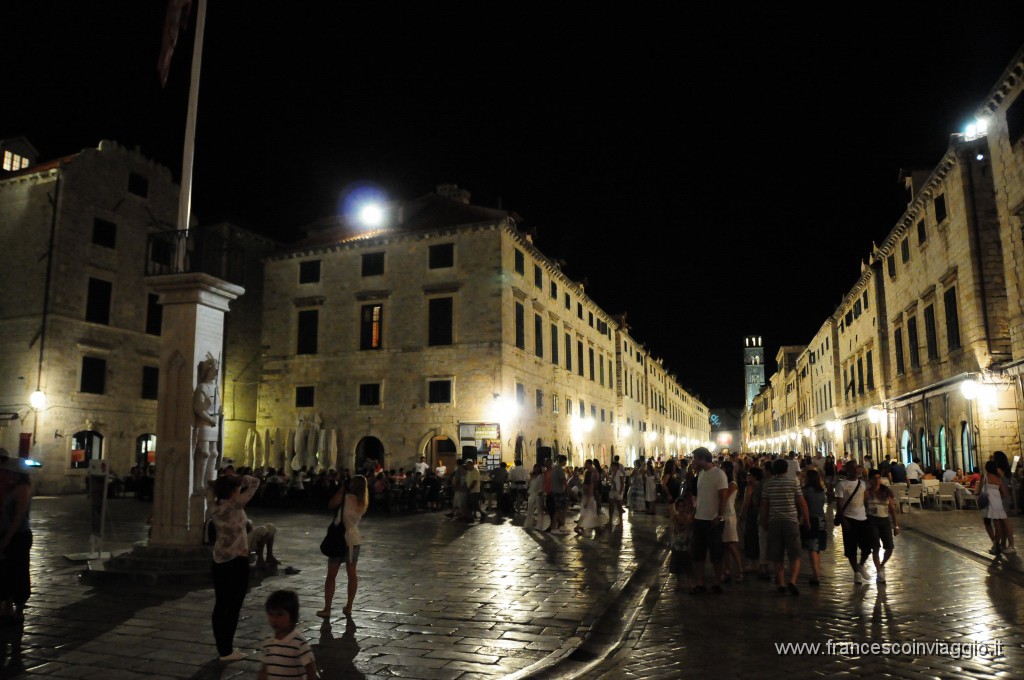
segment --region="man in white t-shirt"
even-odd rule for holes
[[[438,478],[443,479],[447,473],[447,469],[443,462],[440,462],[435,470],[435,474]]]
[[[694,462],[700,471],[697,480],[697,494],[691,551],[693,564],[695,585],[691,592],[696,593],[704,592],[705,568],[706,557],[709,551],[715,575],[715,583],[711,587],[711,592],[722,593],[723,564],[722,560],[723,548],[722,542],[723,522],[728,496],[728,479],[724,471],[714,465],[712,455],[706,447],[700,447],[693,451]]]
[[[852,461],[843,466],[845,478],[836,485],[837,508],[836,512],[841,514],[844,555],[848,560],[854,572],[854,584],[860,584],[870,580],[865,567],[867,560],[871,554],[872,536],[865,505],[866,484],[860,475],[860,469],[857,463]],[[856,554],[860,547],[860,559]]]
[[[790,479],[795,481],[798,479],[799,467],[799,460],[795,451],[790,451],[788,455],[787,464],[787,470],[786,474]]]
[[[913,484],[920,483],[924,474],[923,470],[920,466],[920,458],[914,457],[911,464],[906,466],[906,475],[909,483]]]
[[[424,456],[421,455],[418,463],[414,467],[414,471],[419,473],[425,478],[429,470],[429,465],[426,461]]]

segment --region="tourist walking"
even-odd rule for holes
[[[989,535],[993,541],[993,545],[989,552],[996,555],[1006,552],[1012,554],[1016,550],[1006,545],[1008,518],[1003,501],[1007,493],[1005,484],[999,472],[998,466],[994,460],[990,460],[985,463],[985,474],[982,478],[980,495],[984,495],[988,501],[984,517]]]
[[[544,530],[545,504],[544,479],[544,467],[539,463],[534,466],[529,479],[527,490],[527,506],[526,517],[524,521],[524,529],[529,530],[535,529]]]
[[[871,553],[871,534],[867,518],[865,503],[865,485],[860,477],[857,464],[849,461],[844,467],[845,479],[837,483],[837,514],[841,522],[844,553],[854,572],[854,584],[860,584],[870,580],[865,565]],[[861,552],[858,558],[858,548]]]
[[[358,586],[357,566],[361,545],[361,535],[359,531],[359,523],[368,506],[368,485],[365,477],[358,475],[353,477],[347,490],[341,488],[331,500],[328,507],[333,510],[337,510],[340,517],[336,515],[335,522],[341,521],[345,529],[346,550],[343,555],[329,557],[324,590],[325,605],[323,609],[316,612],[317,616],[329,619],[336,587],[336,580],[341,564],[345,562],[347,577],[347,599],[342,611],[347,618],[351,618],[352,610]]]
[[[761,496],[760,523],[768,530],[768,557],[774,563],[778,590],[783,594],[800,595],[796,585],[800,567],[800,525],[809,526],[808,509],[799,483],[786,472],[789,464],[785,459],[776,459],[772,465],[773,477],[764,483]],[[790,562],[790,573],[788,583],[786,579],[784,560],[787,555]]]
[[[724,555],[724,581],[728,583],[734,580],[738,582],[743,582],[743,563],[739,547],[738,523],[736,512],[736,497],[738,493],[738,485],[734,478],[735,467],[731,460],[722,461],[721,468],[726,475],[728,483],[726,504],[724,509],[722,538]],[[735,575],[733,575],[733,565],[735,569]]]
[[[646,512],[652,515],[656,513],[658,477],[654,467],[654,459],[648,459],[644,477]]]
[[[609,488],[608,511],[609,516],[608,523],[609,527],[613,526],[615,517],[618,516],[621,526],[621,517],[624,513],[622,502],[625,479],[621,464],[617,461],[611,463],[609,474]]]
[[[576,534],[583,535],[587,532],[600,526],[600,521],[595,500],[595,491],[594,489],[596,473],[593,469],[587,469],[585,473],[581,489],[580,513],[574,530]]]
[[[642,458],[636,462],[630,476],[630,482],[628,494],[628,507],[631,513],[638,512],[646,512],[646,499],[645,476],[646,466]]]
[[[803,489],[803,493],[808,509],[810,524],[802,530],[802,541],[804,549],[808,551],[812,574],[808,585],[818,586],[821,578],[820,555],[827,545],[827,532],[825,526],[825,514],[826,494],[819,470],[815,467],[806,471]]]
[[[244,508],[253,497],[260,483],[258,478],[251,476],[226,475],[219,477],[213,482],[214,502],[209,511],[209,518],[213,525],[216,535],[212,553],[213,561],[212,568],[215,596],[215,601],[211,619],[218,654],[220,662],[230,662],[242,659],[246,655],[232,646],[240,612],[249,588],[249,549],[247,535],[248,520]]]
[[[30,515],[32,486],[29,474],[36,469],[25,458],[6,458],[7,452],[0,448],[0,456],[5,458],[0,464],[0,497],[3,503],[0,518],[0,614],[0,622],[9,621],[20,624],[24,621],[24,610],[31,593],[30,557],[33,535],[30,526]]]
[[[710,554],[714,574],[714,583],[711,587],[711,592],[720,593],[723,573],[722,554],[722,538],[723,522],[728,494],[728,481],[724,472],[715,466],[710,451],[704,447],[699,447],[694,452],[694,461],[700,471],[697,480],[697,494],[693,530],[692,552],[695,584],[690,592],[696,594],[707,591],[704,585],[706,560]]]
[[[894,548],[893,536],[899,534],[900,529],[897,517],[897,509],[891,489],[883,483],[881,470],[874,469],[869,472],[869,486],[864,495],[871,534],[872,556],[876,571],[876,582],[886,583],[885,565],[892,555]],[[879,559],[879,548],[880,544],[884,552],[883,558]]]
[[[751,466],[747,474],[747,480],[740,513],[738,520],[743,542],[743,552],[746,559],[746,572],[767,576],[767,563],[760,560],[761,555],[759,534],[760,530],[760,524],[758,519],[760,507],[761,484],[763,477],[762,469],[756,466]]]

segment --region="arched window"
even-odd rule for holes
[[[951,467],[947,450],[947,443],[946,430],[945,426],[940,426],[938,433],[938,438],[937,453],[938,461],[944,469]]]
[[[901,439],[901,456],[904,464],[910,464],[912,461],[912,457],[913,451],[911,445],[911,437],[908,430],[904,430]]]
[[[87,469],[91,460],[101,460],[103,456],[103,434],[90,430],[83,430],[75,433],[72,437],[71,469]]]
[[[927,434],[924,428],[920,428],[918,434],[918,439],[920,448],[922,464],[926,470],[934,466],[934,452],[930,450],[927,444]]]
[[[973,443],[971,440],[971,434],[967,421],[961,421],[961,445],[965,472],[972,472],[978,465],[976,454],[973,447]]]

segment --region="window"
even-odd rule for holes
[[[910,364],[911,368],[916,368],[920,367],[920,363],[918,341],[918,337],[916,317],[910,317],[907,322],[907,334]]]
[[[854,319],[858,318],[861,314],[861,301],[859,298],[854,304],[853,311]]]
[[[128,192],[134,195],[144,198],[148,197],[148,178],[138,173],[130,172],[128,180]]]
[[[552,395],[552,410],[553,414],[560,414],[560,399],[558,395]]]
[[[934,206],[936,223],[941,224],[947,218],[947,209],[944,195],[939,194],[934,201]]]
[[[899,376],[905,373],[904,355],[902,335],[902,328],[896,328],[893,335],[894,343],[896,367],[896,372]]]
[[[380,405],[381,387],[379,383],[373,383],[371,384],[360,384],[359,389],[359,406],[376,406]]]
[[[585,404],[583,400],[580,400],[579,405],[579,416],[581,419],[586,417],[586,413]]]
[[[522,303],[517,302],[515,305],[515,346],[520,349],[525,349],[525,310]]]
[[[605,372],[604,365],[604,361],[603,357],[598,357],[599,375],[599,384],[604,387]]]
[[[953,351],[961,347],[958,319],[958,312],[956,298],[956,291],[955,287],[950,287],[944,294],[944,302],[946,325],[948,351]],[[1020,101],[1024,101],[1023,97]]]
[[[299,267],[299,284],[315,283],[320,281],[321,269],[321,260],[312,260],[308,261],[300,262]]]
[[[901,260],[904,264],[908,262],[910,258],[909,242],[909,238],[904,238],[901,244]]]
[[[378,304],[372,304],[370,305],[363,305],[361,309],[360,330],[360,350],[366,350],[382,349],[382,328],[383,318],[382,305]]]
[[[428,346],[434,346],[453,345],[453,298],[449,297],[443,298],[431,298],[428,303]]]
[[[896,276],[896,271],[895,256],[890,254],[887,258],[887,268],[890,279],[894,279]]]
[[[536,411],[539,413],[543,412],[544,408],[544,395],[542,390],[537,389],[535,393],[535,403]]]
[[[926,230],[925,220],[921,219],[917,224],[917,232],[918,244],[921,245],[925,242],[927,237]]]
[[[428,268],[433,269],[450,268],[454,266],[454,244],[448,243],[430,246],[428,250]]]
[[[934,305],[928,305],[924,311],[927,357],[929,361],[937,360],[938,356],[936,327],[935,322]]]
[[[593,328],[594,326],[594,317],[593,312],[588,312],[588,320],[589,326]]]
[[[95,394],[105,394],[106,359],[85,356],[82,360],[82,367],[80,385],[80,392]]]
[[[588,350],[589,360],[589,376],[590,380],[595,381],[595,353],[593,348],[589,346]]]
[[[162,331],[162,305],[158,304],[159,296],[155,294],[148,294],[147,299],[147,307],[146,326],[145,331],[147,334],[159,336]]]
[[[543,277],[542,268],[538,265],[534,264],[534,280],[535,286],[539,289],[543,289]]]
[[[1006,108],[1006,118],[1009,142],[1011,146],[1015,145],[1024,135],[1024,96],[1018,95],[1015,100]]]
[[[535,353],[537,357],[543,357],[543,320],[540,314],[535,314]]]
[[[2,169],[5,171],[15,171],[23,168],[28,167],[28,158],[16,154],[9,150],[4,150]]]
[[[559,361],[558,329],[557,324],[551,324],[550,327],[551,359],[551,363],[558,365]]]
[[[93,278],[89,278],[88,282],[87,301],[85,321],[108,325],[110,320],[110,313],[112,289],[111,282]]]
[[[566,401],[566,411],[567,417],[571,417],[573,410],[573,404],[572,400],[567,398]]]
[[[521,383],[516,383],[516,401],[517,405],[521,408],[525,407],[526,400],[525,393],[525,386]]]
[[[71,468],[76,469],[83,469],[88,468],[90,460],[101,460],[103,456],[103,434],[90,430],[82,430],[72,435]]]
[[[873,370],[872,351],[868,350],[866,353],[867,377],[867,389],[870,391],[875,389]]]
[[[577,315],[580,320],[584,319],[583,318],[583,308],[582,303],[577,303]]]
[[[514,253],[514,266],[515,272],[521,275],[525,275],[525,260],[523,252],[515,248]]]
[[[597,409],[595,405],[591,403],[590,412],[590,417],[594,420],[596,421],[597,413]]]
[[[572,339],[569,333],[566,333],[564,337],[565,337],[565,359],[566,363],[565,366],[566,370],[571,371],[572,369]]]
[[[564,303],[565,309],[570,310],[571,310],[571,299],[569,293],[565,293],[564,296]]]
[[[296,354],[316,354],[318,350],[318,310],[304,310],[298,312]]]
[[[435,404],[448,403],[452,402],[452,380],[430,380],[428,383],[428,403]]]
[[[550,284],[550,298],[557,301],[558,295],[557,284],[553,279]]]
[[[112,249],[116,247],[117,225],[112,222],[98,218],[94,218],[93,222],[92,241],[93,244]]]
[[[315,406],[315,387],[311,386],[300,386],[295,388],[295,407],[300,408],[310,408]]]
[[[142,371],[142,380],[141,399],[154,400],[158,399],[159,373],[159,368],[154,366],[143,366]]]
[[[583,377],[585,369],[584,366],[584,347],[582,341],[577,341],[577,372],[579,376]]]
[[[863,307],[864,310],[867,311],[869,307],[869,299],[868,292],[869,291],[865,290],[862,297]]]
[[[604,408],[603,407],[600,411],[601,422],[605,422],[606,420],[606,412]]]
[[[864,373],[863,358],[858,356],[857,361],[857,395],[864,395]]]
[[[363,277],[384,275],[384,252],[377,253],[367,253],[362,255],[361,262],[361,272]]]

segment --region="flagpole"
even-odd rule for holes
[[[196,29],[191,70],[191,75],[182,167],[181,189],[179,199],[178,230],[188,230],[191,211],[191,196],[192,172],[194,157],[196,120],[198,97],[206,7],[206,0],[197,0]],[[184,240],[179,242],[179,267],[184,264]]]

